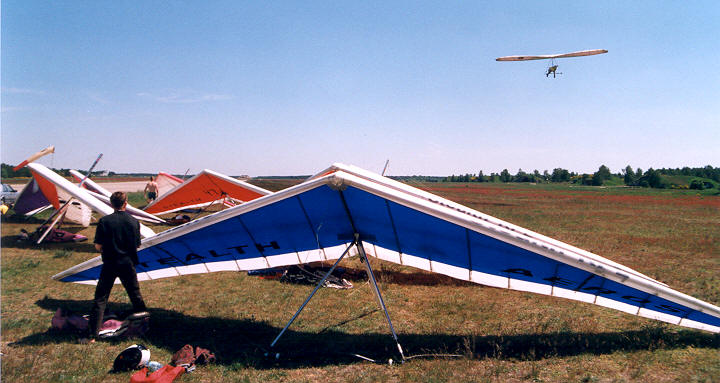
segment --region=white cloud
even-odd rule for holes
[[[2,93],[13,94],[20,94],[41,95],[46,93],[42,90],[38,90],[23,88],[7,87],[3,87],[2,89]]]
[[[192,91],[175,91],[165,95],[156,95],[145,92],[141,92],[137,93],[137,96],[153,99],[158,102],[167,103],[183,104],[194,103],[218,101],[232,99],[231,95],[207,93],[204,93]]]
[[[27,108],[23,107],[14,107],[10,106],[8,107],[4,106],[1,108],[1,112],[3,113],[10,112],[27,110]]]

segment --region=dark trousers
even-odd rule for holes
[[[140,292],[135,266],[130,261],[119,263],[104,263],[101,270],[95,293],[92,310],[90,314],[89,323],[89,333],[91,337],[96,337],[103,322],[103,318],[106,305],[114,283],[116,278],[119,278],[127,293],[133,306],[133,310],[136,312],[146,311],[147,309]]]

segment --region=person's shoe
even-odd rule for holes
[[[146,311],[141,311],[143,312],[137,312],[130,315],[125,319],[130,320],[134,320],[143,318],[151,316],[150,315],[150,313]]]

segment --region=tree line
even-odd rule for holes
[[[513,175],[506,168],[498,173],[492,173],[486,176],[481,169],[477,174],[468,174],[445,176],[393,176],[394,179],[413,182],[514,182],[537,183],[571,183],[596,186],[607,185],[622,185],[657,188],[686,187],[692,189],[708,189],[719,187],[720,181],[720,167],[707,166],[698,168],[685,167],[681,168],[667,168],[655,169],[651,168],[644,171],[640,168],[634,169],[629,165],[615,174],[606,165],[601,165],[597,171],[591,174],[574,172],[561,168],[556,168],[551,172],[544,170],[541,174],[537,169],[530,173],[520,169]],[[21,177],[32,177],[29,168],[25,167],[17,171],[13,170],[13,165],[2,163],[0,167],[2,179]],[[65,178],[70,176],[69,169],[51,169]],[[150,174],[139,173],[130,175],[137,176],[146,176]],[[110,171],[106,175],[115,176],[115,172]],[[95,176],[101,172],[92,172]]]
[[[12,169],[15,166],[3,163],[0,166],[0,176],[2,179],[13,178],[27,178],[32,176],[29,167],[24,167],[16,171]],[[140,176],[147,177],[155,174],[145,173],[123,174],[119,174],[109,170],[106,175],[111,177],[117,175]],[[51,170],[63,177],[71,177],[70,170],[63,168],[59,169],[51,168]],[[93,171],[91,176],[96,176],[107,173],[101,169],[100,171]],[[78,170],[82,175],[87,175],[87,171],[83,170]]]
[[[720,180],[720,168],[709,166],[698,168],[685,167],[681,168],[666,168],[656,169],[650,168],[644,171],[640,168],[634,169],[629,165],[617,173],[612,173],[607,166],[601,165],[597,171],[591,174],[587,173],[580,174],[561,168],[556,168],[551,172],[544,170],[541,174],[537,169],[530,173],[520,169],[513,175],[506,168],[498,173],[492,173],[486,176],[481,169],[477,174],[469,174],[453,175],[442,178],[437,181],[444,182],[516,182],[539,183],[558,183],[562,182],[596,186],[607,185],[621,185],[657,188],[665,188],[686,186],[692,189],[704,189],[716,187]],[[693,177],[697,179],[687,179]]]

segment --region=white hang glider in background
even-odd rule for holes
[[[546,78],[551,74],[556,78],[556,74],[562,74],[561,72],[557,72],[558,65],[555,64],[554,60],[560,58],[588,56],[607,53],[609,50],[599,49],[588,50],[562,54],[527,56],[529,55],[499,57],[495,61],[524,61],[535,60],[550,59],[551,63],[546,72]]]
[[[337,260],[326,277],[345,255],[358,255],[363,259],[378,299],[385,312],[392,333],[397,340],[367,257],[373,257],[484,285],[561,297],[604,306],[628,313],[692,328],[720,333],[720,307],[683,294],[634,270],[589,252],[484,214],[438,196],[356,167],[336,164],[298,185],[196,220],[144,240],[139,250],[138,279],[145,280],[207,272],[250,270],[308,263],[318,261]],[[52,277],[60,281],[93,284],[97,283],[102,261],[98,256]],[[285,328],[283,333],[311,298],[311,294]]]
[[[71,222],[80,224],[85,227],[89,226],[91,218],[91,211],[86,205],[79,202],[63,189],[59,189],[31,167],[30,169],[32,177],[30,181],[23,189],[17,199],[15,210],[16,213],[31,216],[52,207],[56,210],[50,218],[57,218],[46,230],[37,242],[40,243],[50,229],[61,220],[66,220]],[[15,171],[27,166],[39,158],[48,154],[54,153],[54,147],[51,146],[34,154],[14,168]],[[102,153],[93,164],[93,168],[102,156]]]
[[[87,211],[87,221],[89,225],[90,216],[89,209],[93,210],[103,216],[112,214],[114,210],[109,206],[90,194],[90,192],[72,183],[46,167],[37,163],[28,163],[26,166],[30,168],[33,178],[37,182],[42,193],[49,202],[51,202],[56,209],[60,208],[59,196],[67,196],[67,201],[72,201],[71,205],[77,203],[78,206],[83,206]],[[154,231],[146,226],[140,224],[140,235],[145,238],[155,235]]]
[[[81,183],[81,187],[86,189],[90,195],[101,201],[111,207],[110,197],[112,193],[100,185],[96,183],[91,179],[85,176],[77,170],[71,169],[69,171],[72,176]],[[128,203],[126,211],[139,220],[154,223],[166,223],[163,219],[132,206]]]

